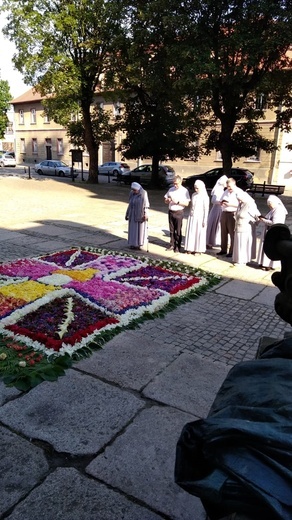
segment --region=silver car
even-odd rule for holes
[[[106,162],[99,166],[98,169],[99,174],[107,174],[111,175],[116,176],[125,172],[129,172],[130,171],[130,167],[126,163],[122,162],[114,162],[110,161],[112,162]]]
[[[34,168],[36,173],[40,175],[53,175],[63,177],[72,177],[72,172],[71,167],[62,161],[48,160],[44,160],[37,164],[36,164]],[[77,176],[76,170],[73,170],[74,177],[78,177]]]
[[[8,153],[10,152],[4,153],[6,152],[0,152],[0,166],[3,167],[16,167],[16,162],[14,154],[12,152]]]

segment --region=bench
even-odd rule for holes
[[[112,181],[114,181],[121,185],[122,181],[124,184],[129,185],[133,182],[137,182],[140,183],[140,176],[128,175],[123,176],[119,173],[118,173],[116,178],[113,178]]]
[[[262,183],[256,183],[251,186],[247,191],[250,193],[254,194],[259,193],[263,196],[266,194],[273,194],[278,196],[284,194],[285,189],[285,185],[272,185],[268,184],[267,185],[265,181]]]

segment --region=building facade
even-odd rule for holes
[[[44,114],[42,98],[34,89],[30,89],[22,95],[11,102],[14,108],[14,142],[17,165],[32,165],[46,159],[62,160],[71,165],[71,155],[70,151],[73,147],[66,134],[65,128],[48,119]],[[262,134],[269,139],[273,139],[278,149],[273,153],[266,153],[260,149],[255,156],[248,158],[242,158],[233,165],[237,167],[243,167],[253,172],[255,182],[265,182],[273,184],[283,184],[292,188],[292,152],[286,149],[286,145],[292,142],[291,134],[271,128],[275,120],[275,113],[267,108],[265,112],[265,119],[259,122]],[[210,155],[200,157],[196,162],[179,160],[168,163],[175,169],[176,173],[184,177],[204,172],[222,165],[222,160],[219,152],[213,151]],[[117,148],[123,137],[120,131],[116,136],[115,141],[102,143],[99,150],[99,163],[110,161],[119,161],[124,160]],[[117,104],[111,102],[107,103],[101,98],[105,110],[109,110],[115,117],[117,109]],[[84,168],[88,167],[88,154],[84,151]],[[138,161],[127,161],[131,169],[138,165]]]

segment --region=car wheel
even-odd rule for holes
[[[113,170],[112,174],[113,172],[113,176],[117,176],[119,172],[117,171],[119,170],[114,169],[116,170]]]
[[[43,174],[43,171],[40,169],[38,169],[37,172],[40,176],[41,175]]]

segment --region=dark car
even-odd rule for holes
[[[145,164],[139,166],[135,168],[129,172],[124,172],[118,176],[118,180],[127,184],[131,184],[132,181],[135,180],[141,183],[141,185],[146,185],[151,182],[152,170],[152,164]],[[172,185],[175,174],[174,170],[171,166],[165,165],[159,165],[158,172],[159,180],[159,184],[163,187],[167,187]]]
[[[191,191],[195,190],[194,189],[194,184],[196,180],[202,180],[205,184],[206,188],[210,190],[214,187],[218,179],[223,175],[223,168],[215,168],[204,173],[199,175],[193,175],[189,177],[183,179],[182,184],[186,187]],[[236,181],[237,186],[245,191],[251,187],[253,183],[253,173],[245,168],[232,168],[229,177],[233,177]]]

